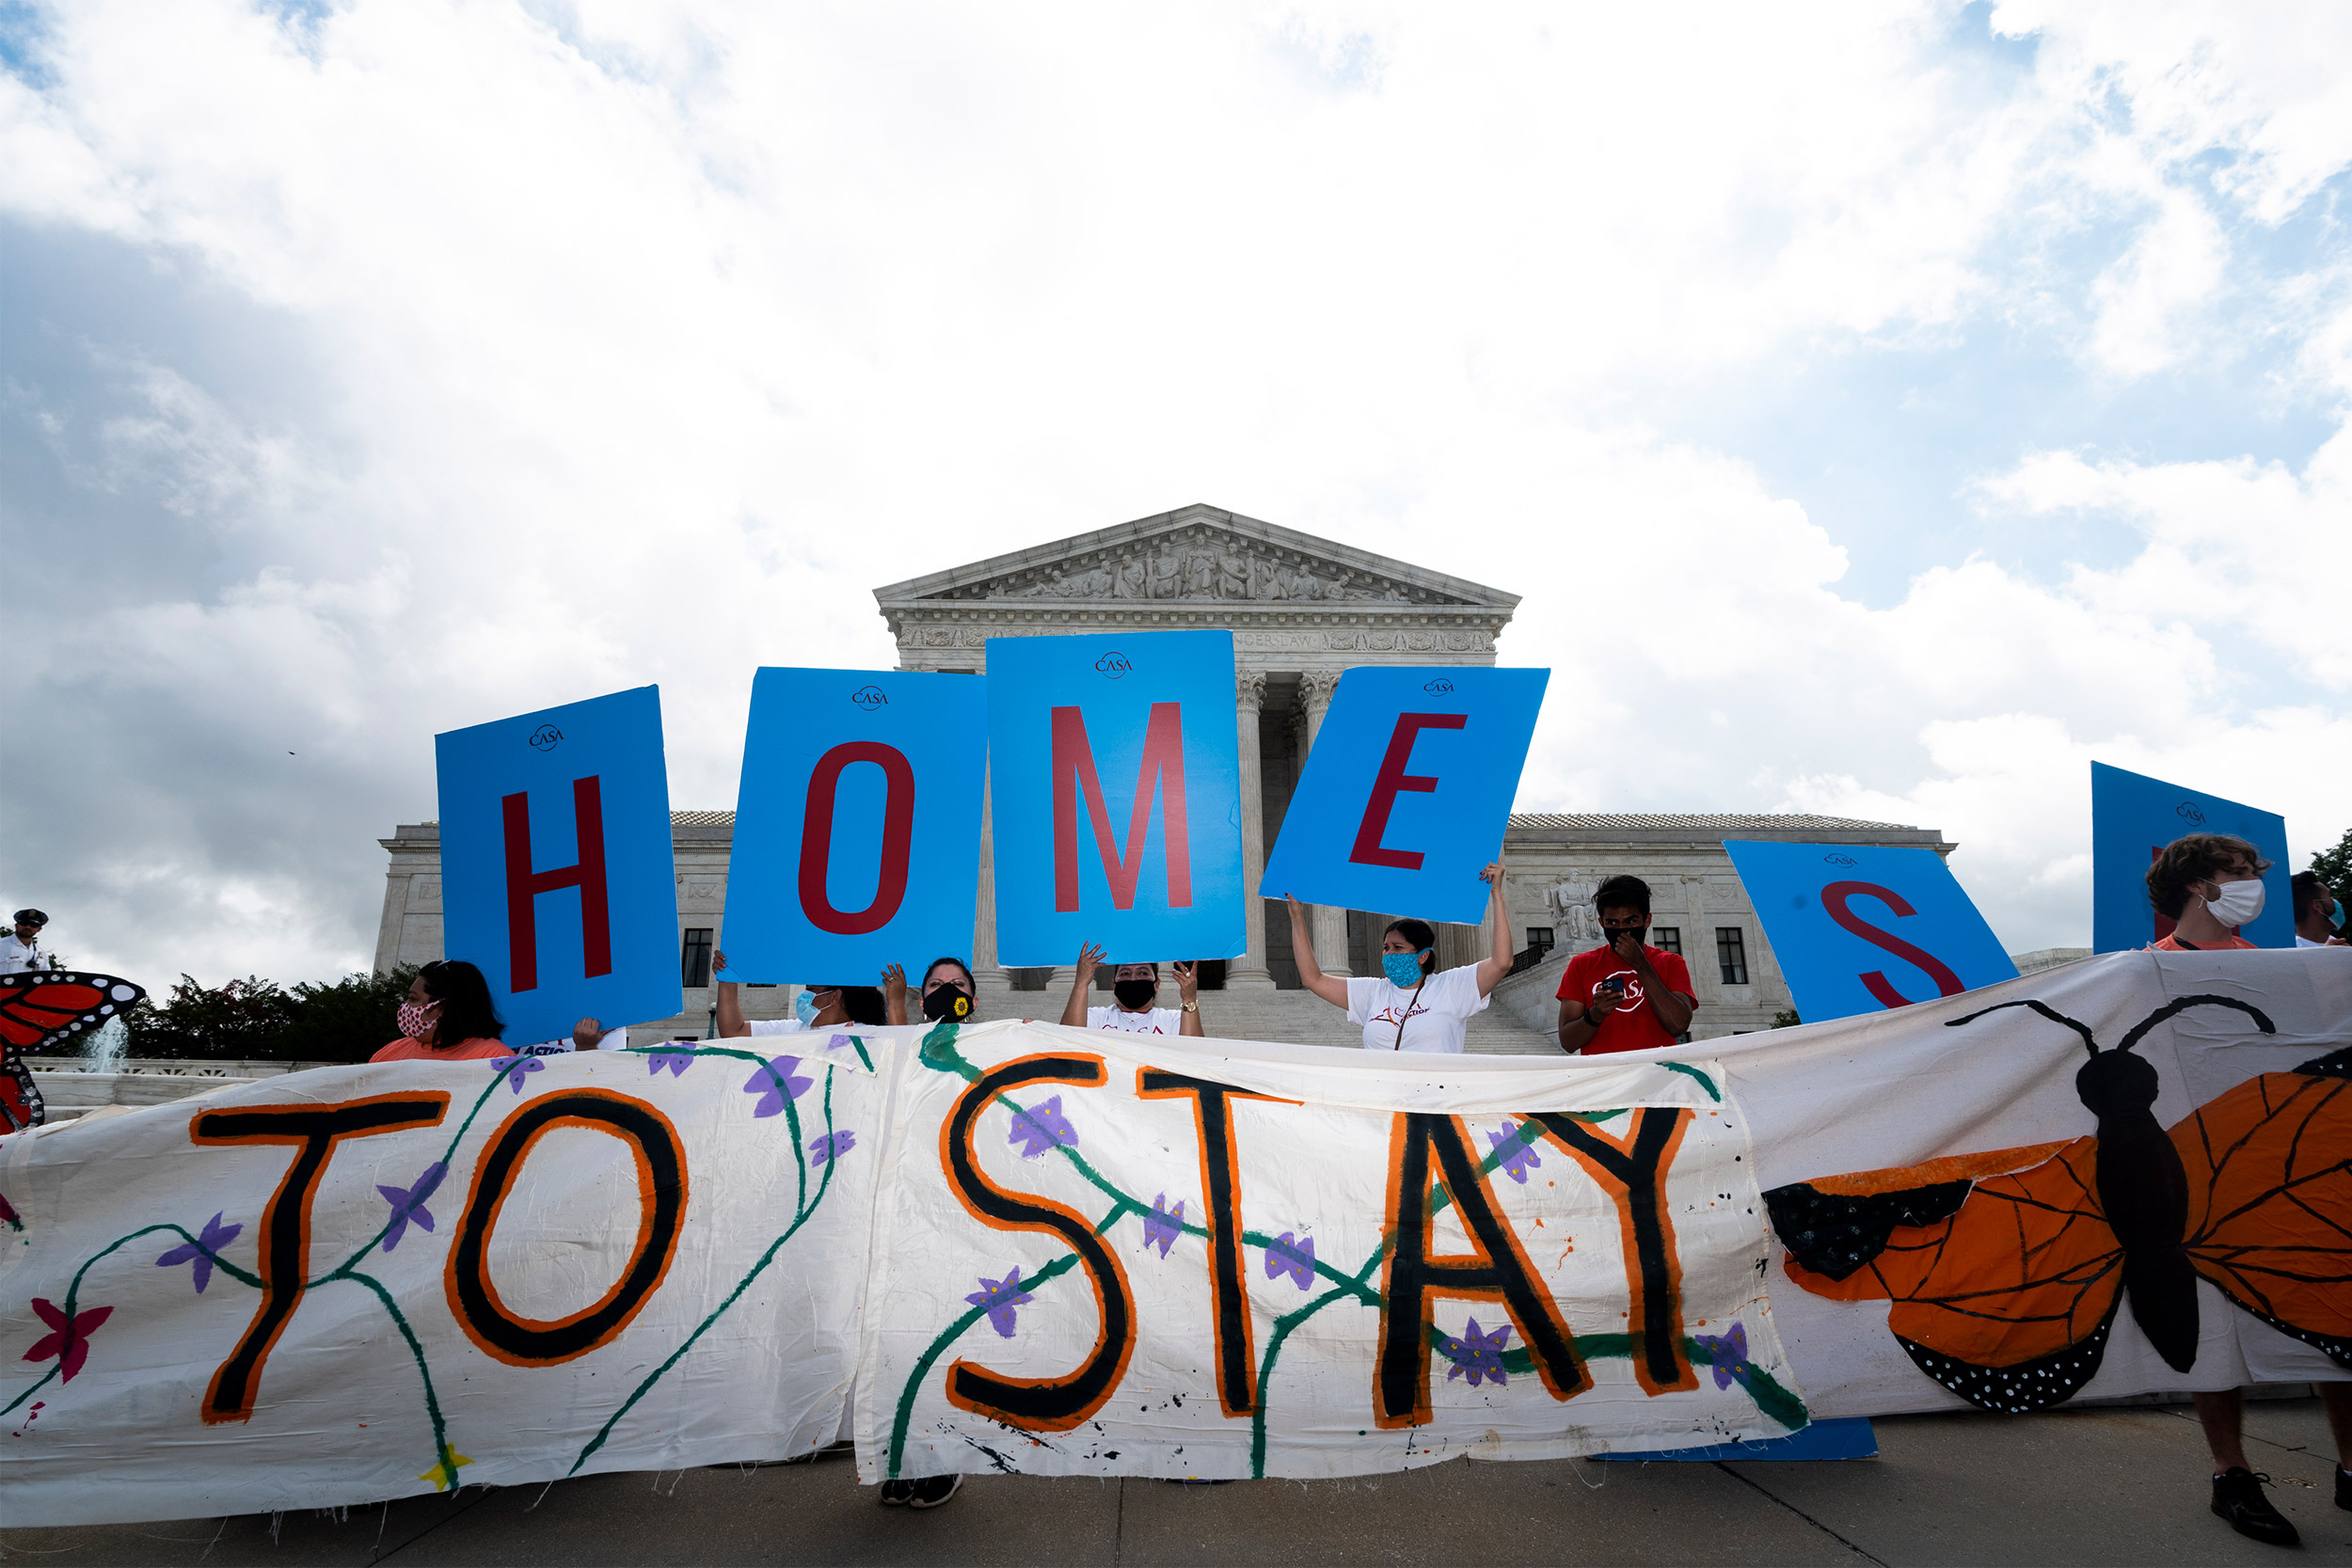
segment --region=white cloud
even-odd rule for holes
[[[41,257],[102,240],[152,267],[146,315],[117,293],[14,335],[6,417],[48,456],[56,510],[115,541],[102,588],[61,575],[33,614],[40,681],[79,707],[43,793],[103,854],[46,849],[8,871],[85,899],[78,949],[150,974],[226,959],[291,978],[367,956],[380,832],[430,810],[433,731],[658,678],[681,805],[730,800],[750,671],[756,662],[888,663],[872,585],[1200,499],[1523,591],[1506,657],[1557,669],[1525,803],[1744,808],[1851,800],[1963,836],[2016,944],[2045,945],[2088,924],[2069,821],[2086,748],[2216,777],[2216,755],[2336,757],[2332,706],[2279,718],[2234,650],[2294,641],[2265,597],[2336,564],[2337,458],[2303,468],[2058,453],[2029,458],[1983,488],[1994,514],[2085,515],[2136,531],[2129,559],[2052,580],[1963,551],[1875,610],[1841,588],[1854,549],[1758,478],[1754,453],[1716,451],[1676,422],[1694,398],[1769,399],[1789,363],[1865,364],[2006,321],[2126,379],[2157,377],[2211,351],[2221,304],[2270,294],[2313,386],[2347,362],[2336,284],[2250,273],[2249,229],[2283,222],[2344,165],[2345,72],[2296,30],[2182,12],[2000,9],[2002,29],[2039,34],[2029,69],[1979,52],[1950,7],[1518,13],[1346,5],[1171,12],[580,7],[548,20],[490,2],[358,0],[294,31],[230,0],[156,9],[97,0],[44,13],[39,88],[0,73],[0,211]],[[259,315],[298,347],[248,360],[242,324]],[[24,498],[0,503],[12,548],[42,526]],[[2337,689],[2352,670],[2320,648],[2296,657]]]

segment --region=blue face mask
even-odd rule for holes
[[[1430,950],[1424,949],[1413,954],[1384,953],[1381,959],[1384,972],[1390,982],[1402,990],[1419,985],[1423,978],[1421,963]]]
[[[804,1025],[812,1025],[820,1009],[811,990],[803,989],[796,996],[794,1004],[796,1018]]]

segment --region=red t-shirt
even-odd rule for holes
[[[1626,982],[1624,999],[1604,1018],[1593,1041],[1582,1048],[1582,1054],[1596,1054],[1676,1045],[1677,1037],[1666,1030],[1647,1003],[1643,983],[1608,944],[1577,955],[1567,962],[1556,997],[1576,1000],[1589,1007],[1603,980],[1622,975]],[[1686,1000],[1695,998],[1683,958],[1666,950],[1645,946],[1645,954],[1659,978]]]
[[[2233,936],[2223,942],[2188,943],[2179,941],[2174,933],[2151,943],[2148,950],[2183,951],[2257,950],[2259,945],[2240,937]]]

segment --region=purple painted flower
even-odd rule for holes
[[[1541,1166],[1541,1161],[1527,1142],[1530,1130],[1526,1124],[1518,1124],[1502,1132],[1489,1132],[1487,1135],[1491,1146],[1502,1154],[1501,1168],[1516,1181],[1523,1185],[1528,1181],[1528,1170]]]
[[[516,1096],[523,1092],[523,1080],[527,1074],[544,1070],[543,1059],[533,1056],[517,1055],[511,1057],[496,1059],[492,1064],[500,1076],[504,1077]]]
[[[994,1330],[1001,1338],[1012,1338],[1016,1328],[1016,1307],[1033,1300],[1033,1296],[1021,1289],[1020,1271],[1016,1265],[1000,1280],[990,1280],[983,1276],[979,1280],[982,1290],[965,1297],[968,1303],[984,1308]]]
[[[36,1342],[22,1357],[26,1361],[37,1362],[58,1358],[63,1381],[70,1381],[81,1370],[88,1353],[88,1337],[112,1315],[113,1307],[97,1307],[76,1312],[71,1316],[45,1298],[32,1298],[30,1306],[52,1332]]]
[[[1008,1142],[1024,1145],[1023,1157],[1033,1159],[1055,1148],[1075,1146],[1079,1141],[1078,1135],[1062,1112],[1060,1096],[1057,1095],[1037,1107],[1016,1111]]]
[[[819,1164],[835,1161],[855,1147],[855,1134],[853,1131],[842,1130],[818,1136],[808,1144],[813,1163]]]
[[[391,1222],[382,1244],[383,1250],[388,1254],[394,1249],[412,1222],[427,1232],[436,1230],[435,1219],[425,1203],[447,1175],[446,1165],[439,1161],[427,1165],[414,1184],[406,1189],[378,1183],[377,1191],[391,1206]]]
[[[1164,1259],[1168,1257],[1172,1246],[1181,1235],[1184,1203],[1180,1199],[1170,1211],[1164,1193],[1156,1197],[1152,1212],[1143,1216],[1144,1242],[1147,1248],[1156,1243]]]
[[[1314,1244],[1311,1237],[1297,1241],[1293,1232],[1285,1232],[1264,1247],[1264,1273],[1269,1279],[1279,1278],[1287,1273],[1302,1291],[1311,1290],[1314,1273]]]
[[[793,1071],[802,1059],[791,1055],[780,1055],[767,1061],[743,1087],[743,1092],[763,1097],[753,1112],[755,1118],[770,1117],[781,1114],[788,1098],[796,1100],[809,1088],[813,1081]]]
[[[834,1033],[830,1036],[824,1048],[830,1051],[834,1050],[855,1049],[859,1043],[859,1037],[847,1033]]]
[[[1735,1321],[1726,1334],[1720,1336],[1698,1335],[1693,1337],[1696,1343],[1708,1352],[1715,1385],[1719,1390],[1728,1388],[1737,1381],[1739,1373],[1751,1368],[1744,1325]]]
[[[1508,1324],[1497,1327],[1490,1335],[1484,1334],[1474,1316],[1468,1321],[1466,1332],[1459,1339],[1440,1335],[1438,1348],[1452,1364],[1446,1377],[1449,1382],[1466,1376],[1471,1386],[1479,1386],[1483,1380],[1490,1380],[1499,1386],[1507,1386],[1507,1378],[1500,1358],[1511,1330]]]
[[[674,1078],[682,1074],[692,1064],[694,1057],[691,1049],[658,1048],[647,1054],[649,1076],[658,1076],[666,1069]]]
[[[156,1259],[157,1266],[172,1266],[184,1262],[193,1263],[193,1276],[196,1292],[201,1294],[207,1288],[218,1252],[242,1232],[242,1225],[223,1225],[223,1212],[217,1212],[203,1226],[199,1238],[172,1248]]]

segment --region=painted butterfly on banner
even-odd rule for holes
[[[1830,1300],[1890,1300],[1889,1328],[1916,1365],[1944,1386],[1983,1407],[2014,1414],[2039,1410],[2071,1398],[2098,1371],[2116,1312],[2124,1301],[2154,1350],[2177,1371],[2192,1367],[2199,1343],[2198,1277],[2209,1281],[2241,1309],[2352,1367],[2352,1047],[2233,1086],[2168,1131],[2153,1117],[2158,1073],[2132,1050],[2153,1027],[2191,1006],[2224,1006],[2246,1013],[2265,1035],[2277,1032],[2264,1012],[2232,997],[2195,994],[2169,1002],[2104,1051],[2088,1026],[2036,1001],[2010,1002],[1949,1022],[1956,1028],[2002,1007],[2025,1006],[2081,1035],[2091,1058],[2076,1074],[2077,1094],[2098,1120],[2093,1136],[1789,1184],[1764,1194],[1791,1280]]]
[[[24,1056],[32,1052],[51,1052],[133,1006],[146,995],[142,987],[112,975],[54,970],[36,970],[0,975],[0,1135],[40,1124],[45,1117],[42,1101]]]

